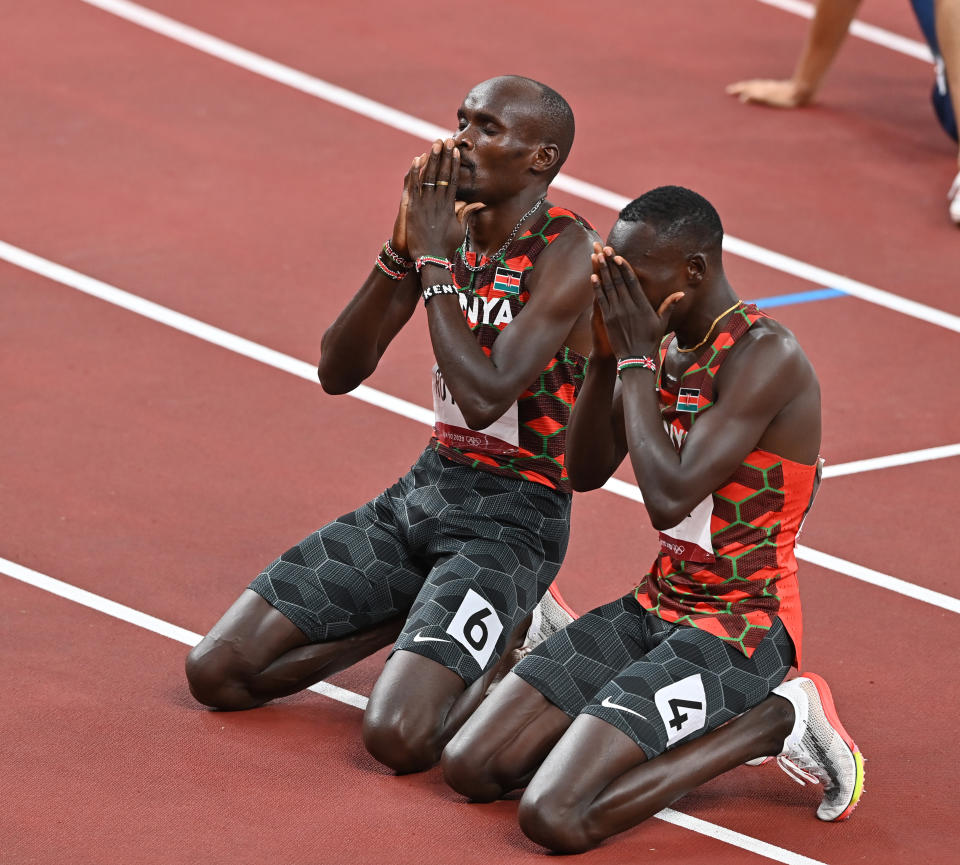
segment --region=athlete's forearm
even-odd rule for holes
[[[850,25],[862,0],[819,0],[814,17],[806,35],[804,44],[793,76],[793,80],[803,101],[808,102],[814,98],[846,37]]]
[[[348,392],[357,386],[373,372],[386,348],[413,313],[420,295],[419,285],[415,274],[411,272],[402,281],[391,280],[376,267],[347,305],[325,332],[321,340],[321,356],[318,366],[318,377],[326,392],[338,394]]]
[[[460,306],[458,295],[439,295],[430,300],[427,307],[429,331],[435,358],[446,383],[470,429],[482,429],[497,420],[518,397],[525,385],[514,380],[509,370],[500,370],[481,348],[470,328]]]
[[[517,321],[500,331],[489,354],[481,348],[460,304],[468,298],[460,292],[454,294],[440,293],[427,301],[427,317],[434,354],[445,383],[469,427],[475,430],[483,429],[502,417],[538,376],[563,343],[574,322],[545,310],[525,312],[526,331]],[[421,272],[421,282],[425,288],[452,284],[451,274],[444,268],[428,264]],[[559,286],[551,296],[555,298],[562,293]],[[535,333],[529,326],[536,321]]]
[[[661,530],[677,524],[697,502],[685,501],[680,456],[669,439],[660,416],[660,406],[653,373],[643,367],[625,369],[622,375],[622,392],[626,438],[632,466],[653,526]]]
[[[567,434],[566,466],[573,490],[585,491],[599,488],[608,480],[624,457],[622,446],[618,446],[616,427],[619,421],[614,409],[614,396],[616,381],[616,358],[612,355],[604,357],[592,355],[587,370],[585,379],[573,408]]]

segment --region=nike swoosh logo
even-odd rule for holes
[[[601,705],[605,707],[618,709],[635,715],[644,720],[648,720],[643,715],[629,708],[611,701],[609,697],[605,697],[602,702]]]
[[[428,641],[447,642],[451,641],[443,638],[437,638],[421,636],[419,632],[414,635],[414,642],[424,642]]]

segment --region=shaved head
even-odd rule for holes
[[[532,123],[537,137],[545,144],[552,144],[557,147],[559,158],[548,179],[552,180],[570,153],[574,139],[575,125],[572,109],[566,100],[554,89],[533,79],[515,75],[507,75],[491,79],[477,85],[473,90],[505,88],[517,100],[516,107],[522,107]]]

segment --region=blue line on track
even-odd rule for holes
[[[820,289],[748,301],[763,309],[822,300],[842,296],[847,296],[846,292],[832,288]]]

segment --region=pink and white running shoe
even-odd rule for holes
[[[522,644],[505,658],[506,662],[511,668],[518,663],[538,645],[579,617],[564,600],[554,581],[532,612],[532,620]],[[505,671],[501,671],[491,682],[486,691],[488,695],[499,685]]]
[[[578,616],[565,601],[560,593],[555,580],[533,610],[532,620],[525,639],[519,651],[525,656],[536,646],[574,621]]]
[[[778,765],[799,783],[809,781],[822,783],[824,794],[816,816],[823,821],[840,821],[848,818],[855,808],[863,791],[864,775],[864,758],[839,720],[830,690],[826,682],[817,674],[805,673],[799,677],[788,681],[773,689],[774,693],[789,700],[795,709],[794,727],[785,740],[781,754],[777,758]]]

